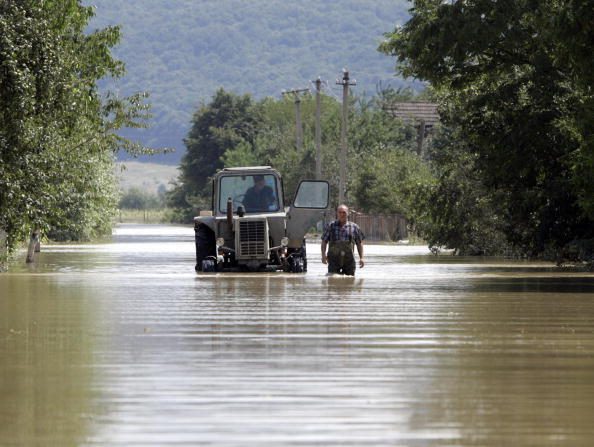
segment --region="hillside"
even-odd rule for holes
[[[336,78],[341,76],[342,67],[347,67],[357,81],[356,92],[373,95],[379,82],[397,87],[404,83],[394,76],[394,60],[378,53],[376,49],[384,34],[406,20],[410,4],[404,0],[348,0],[337,2],[266,0],[169,0],[128,0],[124,2],[112,0],[86,0],[86,4],[94,4],[97,12],[90,28],[100,28],[114,23],[122,26],[123,41],[114,51],[115,55],[126,63],[127,76],[111,86],[123,95],[142,90],[150,91],[155,123],[152,128],[129,135],[155,147],[176,147],[176,153],[155,157],[151,160],[176,165],[184,151],[183,140],[189,129],[192,115],[201,101],[207,101],[219,86],[237,93],[251,93],[254,97],[279,96],[284,89],[312,87],[310,81],[318,76],[327,81],[326,93],[340,98],[340,87],[335,85]]]

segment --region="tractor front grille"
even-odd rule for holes
[[[257,257],[261,258],[267,256],[266,247],[267,236],[266,225],[266,221],[262,220],[244,220],[239,222],[239,257]]]

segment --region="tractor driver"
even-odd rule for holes
[[[275,198],[273,190],[268,184],[267,186],[263,175],[254,175],[254,185],[247,190],[244,197],[243,202],[246,212],[261,212],[270,210],[270,206],[275,204]]]

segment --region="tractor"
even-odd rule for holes
[[[199,216],[194,218],[195,230],[196,262],[195,271],[200,272],[248,271],[281,271],[293,273],[307,272],[307,261],[305,237],[308,230],[325,215],[329,204],[329,183],[321,180],[302,180],[299,184],[291,205],[287,206],[284,199],[282,178],[278,171],[268,166],[225,168],[215,174],[212,181],[212,210],[201,211]]]

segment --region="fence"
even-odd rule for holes
[[[350,220],[358,224],[365,236],[367,240],[382,241],[397,241],[409,238],[408,237],[407,221],[402,215],[372,215],[353,212],[349,217]]]

